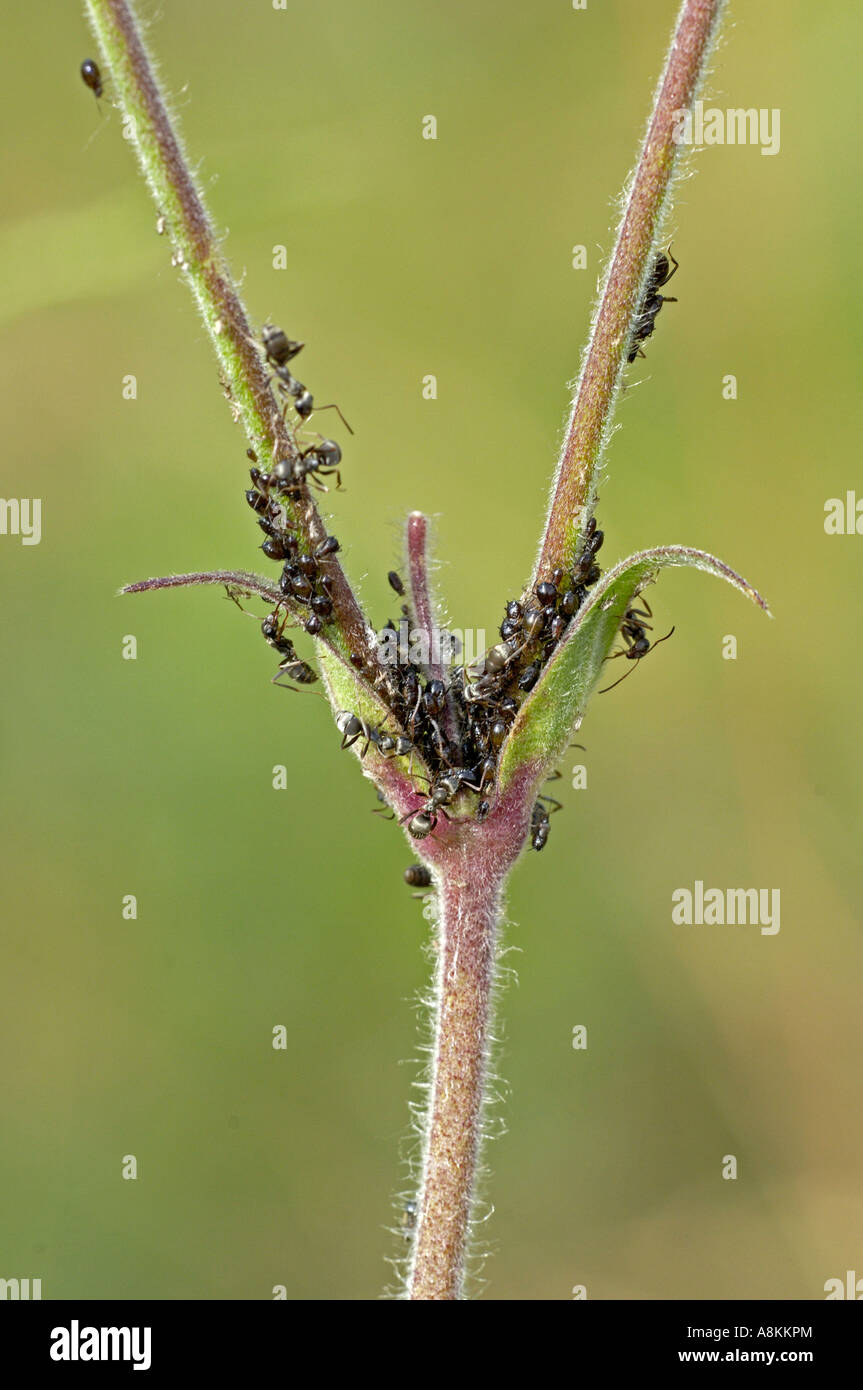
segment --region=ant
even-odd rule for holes
[[[272,475],[276,481],[277,489],[281,491],[292,491],[304,485],[310,477],[322,491],[327,491],[326,485],[320,482],[320,478],[335,475],[337,489],[342,487],[339,467],[342,457],[341,449],[336,441],[322,438],[319,444],[313,445],[301,452],[298,458],[292,460],[284,459],[275,464]]]
[[[286,610],[280,620],[280,610],[277,608],[266,617],[261,624],[261,630],[265,639],[281,658],[276,675],[272,679],[272,683],[279,684],[283,674],[300,685],[316,683],[318,677],[314,670],[304,661],[298,658],[292,642],[284,634],[288,614]],[[234,593],[230,591],[229,596],[241,607]],[[285,689],[294,689],[290,686],[279,686]]]
[[[435,778],[431,785],[429,795],[424,804],[402,817],[399,824],[406,824],[409,834],[416,839],[424,839],[435,829],[440,814],[448,820],[444,806],[449,805],[463,788],[479,792],[479,786],[472,780],[475,774],[473,769],[454,767]]]
[[[96,62],[88,58],[83,61],[80,68],[81,77],[86,86],[92,90],[97,100],[103,96],[103,86],[101,72]]]
[[[285,675],[298,684],[310,684],[316,682],[318,678],[313,669],[304,661],[298,658],[292,642],[284,636],[284,630],[287,620],[287,611],[279,623],[279,611],[277,608],[262,621],[261,629],[266,641],[281,657],[278,670],[271,682],[279,684],[281,676]],[[285,690],[293,687],[284,686]]]
[[[645,356],[639,345],[654,332],[656,318],[665,302],[678,302],[675,297],[664,296],[658,293],[659,289],[666,285],[677,271],[679,264],[673,256],[669,248],[668,253],[662,252],[657,254],[651,274],[648,281],[633,331],[632,339],[627,359],[630,364],[638,355]]]
[[[643,599],[644,609],[630,606],[627,610],[619,632],[627,646],[607,659],[623,656],[627,659],[637,662],[644,658],[650,651],[670,637],[674,631],[674,627],[662,638],[652,643],[647,635],[647,631],[653,631],[652,626],[641,620],[654,616],[647,601]],[[633,673],[634,667],[609,686],[598,692],[605,694]]]
[[[304,385],[293,376],[287,365],[302,349],[306,344],[289,339],[282,329],[268,324],[262,329],[262,342],[267,360],[273,368],[285,392],[293,398],[295,411],[304,422],[315,410],[313,396]],[[339,408],[334,402],[324,406],[318,406],[317,410],[335,409],[349,433],[354,434],[352,429]]]
[[[341,750],[351,747],[361,739],[365,740],[360,757],[365,757],[372,743],[384,757],[402,757],[411,752],[413,745],[404,735],[390,735],[380,727],[374,727],[350,711],[344,710],[338,712],[335,722],[338,730],[342,735]]]
[[[532,809],[530,827],[531,846],[536,852],[540,852],[546,845],[550,831],[550,815],[556,811],[562,809],[562,803],[551,797],[542,795],[537,798]],[[551,812],[546,809],[547,805],[551,806]],[[557,777],[561,776],[558,772]]]

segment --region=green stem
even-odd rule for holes
[[[682,5],[636,168],[629,184],[622,217],[573,400],[571,414],[553,486],[546,527],[530,587],[557,567],[571,568],[582,531],[594,508],[599,464],[610,433],[613,408],[622,377],[631,338],[667,210],[670,187],[682,147],[673,139],[680,122],[675,114],[690,108],[696,97],[719,26],[724,0],[685,0]]]
[[[273,460],[297,458],[298,446],[271,387],[266,368],[198,188],[189,170],[178,134],[172,122],[132,5],[126,0],[85,0],[86,9],[128,138],[134,147],[174,250],[174,260],[194,296],[219,361],[223,385],[235,418],[241,419],[250,444],[265,469]],[[344,657],[352,650],[361,652],[374,670],[378,669],[375,646],[357,600],[336,558],[326,560],[334,613],[320,640]],[[284,499],[291,525],[312,552],[328,533],[306,487],[295,498]]]

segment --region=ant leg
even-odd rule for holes
[[[335,409],[346,428],[351,435],[354,435],[354,431],[347,421],[336,403],[330,403],[325,406],[315,406],[315,413],[323,411],[327,409]]]
[[[272,679],[272,683],[277,685],[281,689],[294,692],[295,693],[299,693],[298,687],[281,684],[280,677],[285,674],[284,672],[280,669]]]

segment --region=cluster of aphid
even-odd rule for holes
[[[480,821],[488,815],[502,747],[523,699],[536,683],[543,668],[601,573],[596,557],[604,539],[593,518],[588,523],[578,556],[570,571],[558,570],[536,585],[529,601],[509,601],[500,630],[500,642],[491,648],[478,666],[454,667],[446,683],[438,676],[429,676],[409,660],[391,666],[376,680],[401,731],[398,735],[370,725],[348,710],[336,716],[344,748],[362,740],[361,756],[373,745],[384,756],[420,754],[432,777],[424,803],[403,818],[413,838],[424,839],[463,791],[478,795],[476,814]],[[549,832],[549,804],[553,810],[559,804],[544,796],[535,805],[529,833],[535,850],[544,848]],[[390,573],[390,583],[399,595],[405,593],[399,575]],[[362,669],[362,658],[354,656],[355,664]],[[409,619],[409,609],[404,604],[402,612]]]
[[[446,683],[408,660],[369,674],[385,698],[399,731],[371,726],[352,711],[340,711],[336,720],[344,749],[362,740],[361,757],[372,747],[383,757],[420,755],[432,775],[425,802],[402,819],[413,837],[421,840],[433,831],[441,814],[464,790],[478,794],[477,820],[488,816],[500,751],[523,698],[534,688],[544,666],[601,573],[596,557],[604,538],[591,517],[572,571],[557,570],[536,585],[528,601],[510,600],[500,630],[501,641],[486,653],[480,668],[457,666]],[[252,487],[244,494],[265,536],[263,554],[283,565],[278,586],[285,599],[261,623],[263,636],[280,658],[274,682],[284,676],[302,686],[318,680],[315,672],[296,652],[285,632],[291,608],[309,609],[303,627],[308,634],[318,636],[333,615],[332,591],[324,563],[340,549],[338,539],[330,534],[310,552],[290,528],[285,501],[298,498],[306,485],[328,490],[324,479],[334,477],[339,488],[342,452],[338,442],[320,436],[318,442],[299,449],[294,458],[278,460],[268,474],[257,467],[257,455],[250,449]],[[315,410],[314,397],[288,366],[305,346],[271,324],[262,329],[262,351],[301,426]],[[628,362],[643,354],[640,345],[652,334],[663,303],[677,301],[660,293],[679,267],[670,251],[657,254],[632,333]],[[647,654],[650,609],[629,606],[620,629],[626,648],[617,654],[637,661]],[[531,847],[540,852],[549,838],[549,813],[561,804],[541,795],[534,804],[530,827]],[[81,77],[98,99],[103,93],[99,66],[89,58],[81,64]],[[404,873],[408,884],[429,887],[432,878],[425,866],[413,865]],[[400,577],[391,571],[388,580],[398,595],[405,595]],[[350,660],[359,671],[366,670],[366,658],[353,651]],[[351,434],[337,404],[317,408],[335,409]],[[403,617],[411,619],[407,605],[402,606]]]
[[[320,437],[319,441],[300,449],[295,458],[277,461],[268,474],[257,467],[257,457],[251,449],[247,452],[254,465],[250,471],[252,486],[244,495],[266,537],[261,548],[268,558],[283,564],[278,586],[285,597],[285,607],[279,606],[264,619],[261,629],[266,640],[281,658],[274,682],[283,675],[300,684],[310,684],[318,678],[310,666],[297,656],[291,640],[284,635],[290,606],[308,609],[308,616],[302,624],[306,633],[317,637],[332,618],[333,606],[330,581],[326,573],[326,561],[340,549],[336,536],[328,535],[311,552],[289,526],[285,502],[297,499],[305,486],[311,484],[326,491],[325,478],[335,477],[337,487],[341,486],[339,467],[343,455],[337,441]],[[267,324],[261,336],[266,358],[302,424],[315,409],[311,392],[290,373],[287,365],[301,350],[304,344],[289,339],[282,329]]]
[[[349,709],[338,712],[336,719],[343,749],[360,743],[363,758],[372,746],[381,757],[421,757],[430,779],[425,800],[402,819],[414,839],[426,839],[463,791],[477,794],[476,818],[481,821],[489,814],[500,753],[518,710],[602,572],[596,558],[604,536],[592,517],[586,527],[579,552],[571,570],[557,569],[536,584],[529,598],[507,602],[498,643],[489,649],[478,666],[455,666],[444,681],[408,658],[372,671],[362,653],[349,654],[356,669],[366,674],[391,711],[394,727],[373,726]],[[286,600],[262,622],[263,635],[280,657],[276,681],[283,675],[302,685],[317,679],[285,635],[289,606],[309,608],[304,629],[318,636],[333,613],[331,589],[322,563],[340,549],[337,539],[329,535],[310,553],[289,527],[284,502],[310,484],[326,490],[324,479],[334,477],[340,488],[341,447],[334,441],[322,438],[289,460],[277,461],[268,475],[253,466],[247,500],[265,534],[263,553],[283,564],[279,586]],[[314,411],[314,397],[288,366],[304,346],[270,324],[261,335],[266,360],[302,425]],[[669,297],[659,293],[679,267],[670,252],[657,254],[633,332],[628,360],[633,361],[654,329],[657,315]],[[629,607],[619,630],[626,646],[618,654],[636,662],[650,651],[650,608]],[[529,832],[532,848],[541,851],[549,838],[549,815],[560,803],[543,795],[534,804]],[[408,882],[427,887],[426,870],[413,865]],[[389,582],[399,597],[405,594],[399,574],[390,571]],[[403,603],[402,616],[410,623],[410,609]],[[383,632],[397,630],[390,619]]]

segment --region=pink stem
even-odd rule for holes
[[[428,576],[428,521],[424,514],[414,511],[409,514],[406,528],[409,585],[414,619],[417,630],[424,634],[428,643],[429,659],[426,669],[427,678],[440,680],[444,685],[448,684],[448,673],[441,658],[441,630]],[[457,733],[457,717],[452,697],[448,695],[444,726],[448,738],[455,742]]]
[[[208,572],[198,572],[181,575],[158,577],[133,583],[122,587],[119,592],[125,594],[153,591],[168,588],[195,585],[222,585],[235,588],[249,594],[256,594],[277,606],[285,601],[278,588],[261,577],[249,572],[216,570]]]
[[[462,1297],[472,1207],[479,1156],[490,1047],[497,946],[503,884],[524,843],[529,820],[536,769],[523,766],[484,825],[469,824],[451,838],[428,848],[438,884],[438,954],[435,989],[436,1027],[416,1235],[407,1293],[410,1300],[454,1300]]]

